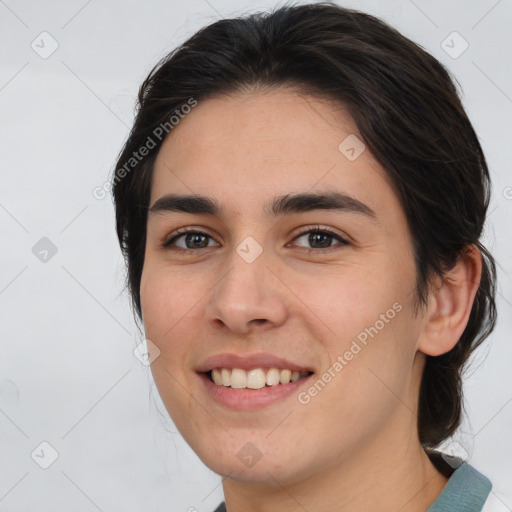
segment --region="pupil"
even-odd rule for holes
[[[194,243],[197,239],[202,238],[206,241],[206,237],[205,236],[200,234],[192,233],[193,234],[188,234],[186,238],[186,244],[188,248],[188,243],[192,238],[194,246],[195,247],[199,247]],[[204,244],[200,247],[206,247]]]
[[[314,237],[320,237],[320,239],[324,238],[324,243],[320,242],[320,245],[322,248],[329,247],[329,243],[325,243],[325,241],[330,239],[331,235],[320,233],[312,233],[309,238],[309,240],[312,246],[315,246],[314,240],[315,242],[316,238]]]

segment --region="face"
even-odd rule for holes
[[[416,348],[423,325],[422,317],[413,315],[415,273],[411,237],[401,205],[384,171],[362,143],[355,124],[343,107],[285,89],[204,100],[175,127],[160,149],[153,174],[145,256],[140,291],[145,334],[161,351],[151,366],[155,382],[169,415],[189,445],[212,470],[239,480],[292,482],[340,464],[374,446],[393,452],[407,435],[415,435],[416,419],[412,411],[418,395],[420,371]],[[218,207],[215,213],[190,202],[163,200],[168,194],[206,196]],[[282,200],[271,208],[276,196],[321,195],[335,193],[340,195],[322,202],[306,196],[302,202]],[[284,370],[300,370],[299,379],[286,383],[290,374]],[[209,369],[219,369],[218,384],[211,382]]]

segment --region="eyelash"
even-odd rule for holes
[[[301,247],[299,248],[309,253],[317,253],[331,250],[341,246],[349,245],[349,242],[338,234],[332,229],[328,227],[324,227],[317,225],[315,226],[309,226],[305,228],[294,237],[292,241],[294,241],[305,234],[312,233],[328,234],[339,240],[342,243],[330,247],[317,249]],[[161,247],[164,249],[183,253],[188,252],[188,253],[202,249],[207,249],[208,247],[197,249],[185,249],[175,246],[171,247],[174,242],[181,237],[187,234],[201,234],[213,239],[214,238],[204,232],[193,229],[178,229],[172,237],[163,242]]]

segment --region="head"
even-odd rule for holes
[[[178,429],[203,461],[215,471],[255,475],[256,468],[237,467],[236,452],[249,441],[258,447],[269,463],[260,470],[290,468],[295,452],[284,441],[302,442],[303,467],[295,467],[298,475],[348,456],[352,450],[368,446],[381,430],[413,427],[423,448],[432,449],[451,436],[460,424],[463,410],[462,375],[468,358],[495,327],[495,262],[480,240],[490,197],[489,173],[482,149],[447,70],[422,48],[373,16],[326,3],[282,7],[271,13],[217,21],[198,32],[155,66],[140,88],[135,123],[116,163],[113,185],[118,238],[127,264],[127,284],[135,313],[160,354],[151,367],[159,393]],[[262,411],[226,411],[205,399],[196,370],[206,357],[223,352],[251,353],[268,352],[298,361],[314,372],[311,385],[330,371],[329,382],[283,408],[276,403]],[[326,195],[333,192],[343,195],[343,209],[332,209],[332,196],[308,210],[305,197],[270,205],[275,197],[299,194]],[[213,202],[185,201],[174,211],[158,209],[157,201],[168,194],[209,197]],[[324,440],[304,439],[303,427],[325,432]],[[201,233],[202,245],[186,234],[162,247],[181,233],[180,227]],[[345,362],[334,368],[339,355]],[[241,247],[253,257],[243,258]]]

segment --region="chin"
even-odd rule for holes
[[[268,446],[262,447],[260,442],[261,451],[248,441],[240,442],[234,438],[225,444],[217,443],[219,450],[211,451],[211,445],[203,447],[197,451],[193,449],[204,464],[215,473],[224,477],[228,477],[232,480],[243,482],[251,482],[269,485],[282,485],[295,482],[307,476],[311,471],[306,460],[298,455],[297,450],[292,448],[289,453],[277,453],[274,447]]]
[[[296,480],[296,475],[290,472],[290,468],[283,468],[281,464],[277,465],[267,462],[263,457],[251,467],[245,467],[242,463],[233,460],[219,461],[215,461],[210,464],[206,464],[213,472],[224,477],[228,477],[232,480],[243,482],[259,483],[269,485],[277,485]]]

